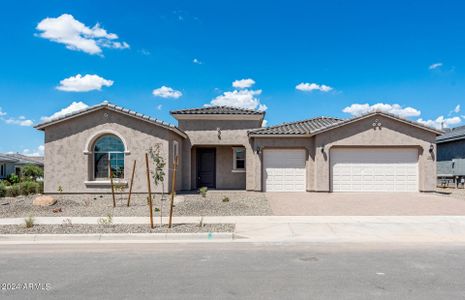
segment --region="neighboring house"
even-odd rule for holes
[[[445,180],[450,179],[457,183],[461,182],[462,178],[465,178],[465,126],[450,129],[446,129],[446,132],[436,139],[438,151],[437,160],[437,175],[440,180]]]
[[[7,153],[9,154],[0,154],[0,179],[5,179],[11,174],[15,174],[20,176],[21,172],[21,168],[25,165],[31,164],[39,166],[43,168],[44,164],[43,163],[43,157],[39,156],[27,156],[16,153],[17,154],[13,154]]]
[[[179,122],[177,127],[127,109],[105,102],[98,105],[37,125],[36,129],[45,131],[45,193],[54,193],[60,185],[65,193],[106,193],[110,190],[108,158],[114,174],[123,182],[127,182],[132,172],[133,161],[137,161],[136,176],[133,192],[143,193],[147,192],[144,156],[150,146],[160,144],[167,162],[165,191],[170,189],[173,160],[179,155],[175,190],[194,190],[204,186],[211,188],[257,191],[313,191],[317,192],[384,191],[402,192],[407,191],[434,191],[436,184],[435,138],[442,132],[415,122],[380,112],[373,112],[353,119],[343,120],[337,118],[321,117],[265,128],[261,128],[265,112],[237,108],[216,106],[174,111],[170,113]]]

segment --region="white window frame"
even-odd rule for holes
[[[246,170],[246,151],[245,147],[233,147],[233,167],[232,172],[245,172]],[[244,153],[244,168],[237,168],[237,159],[238,161],[236,154],[237,154],[237,150],[242,150]]]

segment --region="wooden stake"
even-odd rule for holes
[[[115,196],[113,180],[113,175],[111,167],[111,161],[109,156],[108,158],[108,165],[110,177],[111,188],[113,201],[113,207],[116,207],[116,203]]]
[[[154,228],[153,219],[153,213],[152,200],[151,189],[150,176],[149,163],[148,154],[146,153],[145,152],[146,169],[148,192],[148,200],[150,212],[150,225],[152,229]]]
[[[178,157],[176,154],[176,157],[173,163],[173,170],[172,181],[171,198],[170,205],[169,224],[169,228],[173,227],[172,226],[172,220],[174,203],[174,199],[176,183],[176,173],[178,161]]]
[[[130,201],[132,192],[134,176],[135,174],[136,164],[136,160],[134,160],[132,174],[130,184],[128,200],[127,204],[128,208],[130,205]]]

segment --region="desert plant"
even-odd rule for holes
[[[10,186],[6,186],[6,196],[9,197],[16,197],[20,195],[20,188],[19,184],[14,184]]]
[[[9,181],[12,185],[15,184],[19,183],[20,182],[20,178],[15,174],[11,174],[7,177],[7,181]]]
[[[24,181],[20,183],[19,182],[19,186],[21,195],[29,195],[38,193],[40,189],[40,186],[38,182],[32,181]]]
[[[229,197],[225,196],[224,196],[222,200],[222,202],[229,202],[230,201]]]
[[[62,226],[67,227],[71,227],[73,226],[72,222],[70,218],[67,218],[62,221]]]
[[[5,197],[6,195],[7,186],[2,182],[0,182],[0,197]]]
[[[204,198],[206,198],[208,189],[207,187],[201,187],[199,190],[200,195]]]
[[[112,215],[110,214],[108,214],[107,217],[105,217],[98,219],[98,224],[106,226],[111,225],[113,222]]]
[[[32,216],[28,216],[30,217],[25,218],[25,222],[26,228],[32,228],[34,225],[34,218]]]
[[[42,168],[38,166],[31,164],[27,164],[21,168],[21,176],[27,180],[37,180],[38,178],[42,178],[44,174]]]

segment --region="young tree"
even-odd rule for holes
[[[162,211],[164,195],[164,182],[166,174],[164,170],[166,162],[163,154],[162,145],[158,143],[151,147],[150,147],[148,151],[152,161],[154,167],[152,168],[151,173],[155,188],[161,184],[162,190],[162,194],[160,202],[160,221],[162,225]]]

